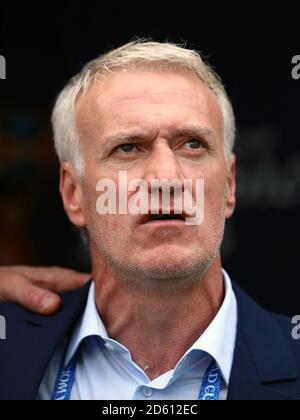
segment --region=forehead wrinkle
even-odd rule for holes
[[[116,89],[115,83],[118,79],[115,74],[114,78],[109,77],[100,83],[104,88],[99,90],[99,83],[93,84],[85,94],[79,98],[77,105],[81,109],[80,116],[83,116],[82,120],[90,119],[95,110],[99,114],[110,112],[110,108],[127,102],[132,103],[141,101],[144,103],[155,104],[160,103],[160,97],[167,95],[171,95],[184,97],[189,99],[183,105],[190,108],[193,111],[197,110],[204,114],[211,104],[213,96],[216,102],[216,96],[200,83],[199,84],[200,92],[195,92],[188,83],[183,86],[179,83],[176,89],[171,89],[171,91],[163,86],[160,90],[154,91],[151,86],[145,85],[144,79],[141,83],[141,89],[138,93],[127,86],[125,90]],[[99,115],[99,119],[103,119],[103,115]],[[135,87],[140,85],[136,82]],[[205,91],[206,95],[202,95]],[[82,108],[85,108],[85,113]],[[91,126],[94,124],[91,121]]]
[[[158,106],[163,109],[169,109],[177,105],[183,108],[189,108],[194,112],[196,111],[202,114],[208,112],[208,110],[212,105],[210,98],[204,98],[192,92],[186,93],[166,91],[164,94],[148,94],[129,96],[117,96],[111,97],[109,101],[100,101],[98,107],[105,112],[115,112],[115,110],[120,110],[120,108],[127,112],[132,109],[132,112],[136,112],[141,105],[147,108],[149,113],[153,113],[156,109],[152,106]],[[179,98],[179,102],[177,102],[177,98]]]
[[[118,144],[126,142],[135,142],[139,139],[144,141],[159,136],[169,138],[182,136],[204,136],[210,139],[214,139],[218,132],[207,128],[205,132],[202,127],[198,127],[202,123],[195,120],[194,127],[192,121],[190,122],[192,127],[188,127],[189,123],[183,128],[179,126],[180,122],[177,122],[178,127],[174,127],[169,120],[169,127],[167,127],[167,121],[163,121],[164,113],[155,115],[152,108],[148,109],[143,109],[129,106],[125,111],[125,118],[128,114],[133,114],[128,121],[121,118],[123,111],[120,116],[120,108],[117,116],[111,113],[111,107],[116,108],[117,104],[121,105],[130,99],[128,104],[132,104],[136,100],[142,100],[143,103],[154,103],[154,97],[141,97],[140,94],[129,95],[125,97],[115,97],[113,90],[106,95],[102,96],[103,92],[99,94],[96,89],[92,93],[90,90],[91,97],[79,98],[79,107],[77,107],[77,123],[83,136],[94,136],[97,130],[100,129],[97,136],[99,140],[102,139],[102,147],[109,148],[111,144]],[[191,102],[183,103],[183,106],[193,112],[193,118],[198,118],[194,113],[197,110],[199,119],[202,119],[202,113],[206,118],[206,113],[212,104],[210,95],[205,98],[185,91],[184,96],[189,98]],[[127,128],[129,133],[109,136],[105,139],[105,132],[113,127],[117,123],[121,132],[122,124],[125,133]],[[139,132],[130,133],[130,125],[144,126],[144,122],[146,127],[137,128]],[[148,118],[143,122],[143,115],[148,113],[151,119],[147,122]],[[151,127],[155,121],[152,120],[158,117],[162,119],[159,123],[156,119],[155,127]],[[107,113],[109,113],[111,118],[107,120]],[[179,111],[177,108],[177,112],[172,115],[175,117]],[[178,95],[182,94],[175,91],[174,94]],[[162,95],[171,93],[166,91]],[[162,103],[162,107],[167,105]],[[201,122],[206,125],[206,121]],[[115,98],[117,100],[114,105]],[[181,121],[184,125],[185,121]],[[112,100],[111,103],[108,99]]]
[[[136,90],[134,91],[127,85],[124,87],[121,79],[118,78],[118,72],[113,75],[109,75],[102,80],[92,84],[89,89],[89,94],[93,90],[92,95],[97,103],[99,102],[100,106],[105,102],[108,107],[113,106],[118,103],[126,102],[130,102],[142,100],[151,103],[159,102],[161,97],[172,94],[172,95],[186,97],[190,100],[195,100],[199,99],[199,95],[190,84],[191,81],[195,82],[196,81],[202,95],[204,91],[208,92],[214,96],[215,96],[202,82],[202,81],[194,77],[194,75],[184,72],[175,73],[171,72],[171,75],[184,76],[181,78],[176,80],[177,84],[176,89],[165,86],[162,82],[162,85],[155,89],[147,82],[147,73],[153,76],[152,72],[140,73],[146,78],[141,80],[135,80],[134,86]],[[134,73],[130,72],[126,74],[121,73],[121,76],[133,77]],[[96,90],[102,85],[105,89]],[[120,82],[122,87],[121,92],[119,86]],[[161,76],[160,71],[156,76]]]

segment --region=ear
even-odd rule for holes
[[[227,182],[227,186],[228,190],[226,202],[226,210],[225,214],[227,219],[231,217],[235,209],[236,205],[236,156],[235,154],[231,154],[230,163],[230,168],[228,173]]]
[[[70,220],[73,224],[79,228],[82,228],[86,226],[86,221],[82,209],[83,209],[82,188],[80,181],[73,168],[68,162],[63,162],[61,166],[60,173],[60,192],[62,197],[64,208]]]

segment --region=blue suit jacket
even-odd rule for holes
[[[291,335],[292,327],[291,320],[285,317],[272,314],[267,312],[255,303],[236,286],[234,286],[238,304],[238,328],[234,358],[228,394],[228,400],[300,400],[300,341],[293,340]],[[48,317],[36,315],[14,304],[0,304],[0,314],[6,317],[7,340],[0,340],[0,400],[30,400],[35,399],[41,382],[52,354],[63,336],[70,334],[76,321],[83,313],[87,299],[89,284],[81,289],[63,295],[63,305],[61,310],[55,315]]]

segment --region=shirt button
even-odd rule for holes
[[[143,389],[143,395],[146,397],[151,397],[153,393],[153,390],[151,388],[145,387]]]
[[[112,343],[106,342],[105,344],[105,348],[110,351],[113,351],[114,349],[114,345]]]

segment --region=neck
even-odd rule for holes
[[[200,280],[181,292],[173,295],[152,294],[130,287],[126,288],[124,281],[120,281],[114,273],[98,258],[94,259],[93,274],[96,292],[96,305],[110,337],[121,343],[129,349],[133,360],[145,371],[151,380],[174,368],[182,356],[203,333],[215,317],[221,306],[224,296],[224,286],[222,277],[220,256],[217,258]]]

